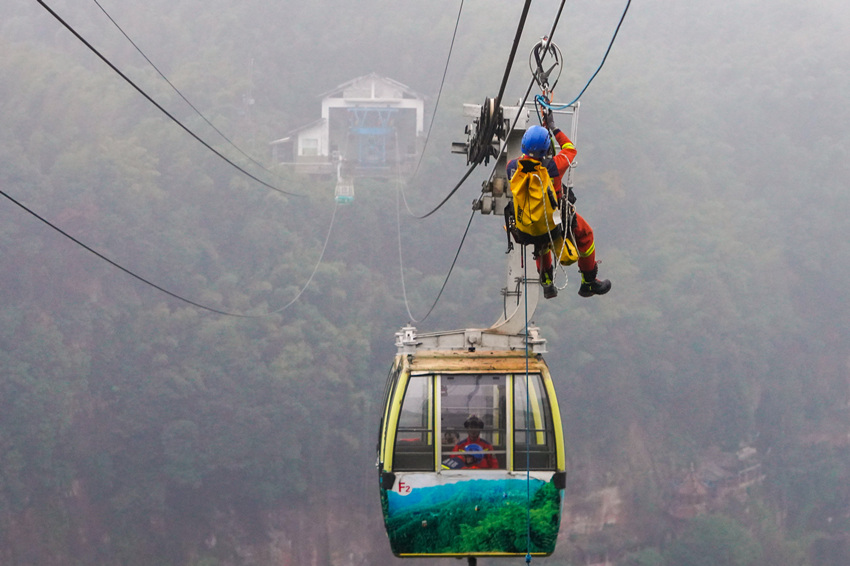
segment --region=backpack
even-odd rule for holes
[[[516,230],[534,240],[538,236],[548,236],[550,232],[555,236],[559,233],[561,217],[558,213],[558,203],[552,185],[552,181],[546,168],[538,161],[531,159],[522,159],[517,162],[517,167],[510,181],[510,185],[512,196],[514,221]]]

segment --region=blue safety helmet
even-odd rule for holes
[[[477,462],[481,461],[483,457],[483,448],[477,444],[473,443],[466,446],[464,450],[466,456],[470,456]]]
[[[529,128],[525,133],[522,139],[522,143],[521,148],[524,154],[528,156],[539,160],[543,157],[550,147],[550,139],[548,130],[542,126],[534,125]]]

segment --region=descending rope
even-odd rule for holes
[[[140,87],[122,72],[54,11],[42,0],[35,0],[48,12],[116,73],[165,115],[205,147],[227,163],[248,177],[272,190],[286,195],[303,197],[307,195],[292,193],[274,186],[258,178],[244,169],[214,148],[181,122],[158,103]]]
[[[526,520],[526,535],[527,553],[525,558],[526,564],[530,564],[531,560],[531,492],[530,469],[530,443],[531,437],[529,420],[531,411],[530,406],[529,361],[528,304],[528,287],[526,247],[523,245],[521,248],[523,267],[525,314],[525,376],[526,398],[525,424],[526,458],[526,479],[527,497]]]
[[[268,169],[261,163],[253,158],[239,147],[221,131],[191,102],[184,95],[153,62],[145,53],[122,28],[100,3],[98,0],[93,0],[94,2],[119,31],[160,76],[175,92],[205,122],[231,146],[245,157],[268,173],[277,176],[276,174]]]

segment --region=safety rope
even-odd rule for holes
[[[561,264],[560,259],[566,244],[567,238],[570,238],[576,246],[572,233],[572,227],[562,227],[563,234],[562,245],[555,256],[556,247],[552,237],[552,232],[554,228],[549,226],[549,216],[544,211],[544,216],[546,220],[547,231],[551,252],[554,256],[552,260],[553,262],[553,274],[556,262],[565,278],[565,282],[563,286],[557,287],[559,291],[564,289],[568,286],[569,280],[565,266]],[[563,194],[558,211],[560,212],[562,206],[566,206],[566,199]],[[569,215],[565,222],[571,224],[571,218]],[[554,276],[553,283],[554,285]]]
[[[523,268],[525,319],[525,377],[526,399],[525,424],[526,462],[526,488],[527,492],[526,513],[526,537],[527,553],[525,559],[526,564],[530,564],[531,560],[531,489],[530,464],[530,440],[531,436],[529,419],[531,411],[530,404],[529,359],[529,334],[528,311],[528,287],[526,246],[524,244],[521,248]]]
[[[631,4],[631,0],[627,0],[626,5],[600,64],[579,93],[572,101],[567,104],[560,106],[551,106],[547,101],[543,100],[543,96],[539,95],[535,98],[540,100],[542,105],[548,109],[561,110],[568,108],[577,102],[581,97],[601,70],[604,65],[611,50]]]

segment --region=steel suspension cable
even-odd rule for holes
[[[21,203],[9,195],[4,191],[0,190],[0,194],[14,204],[62,235],[91,253],[134,278],[174,298],[198,308],[218,314],[242,318],[255,318],[255,315],[247,315],[225,311],[221,310],[201,304],[181,296],[158,285],[124,267],[77,239]]]
[[[495,108],[499,108],[510,74],[512,66],[526,20],[530,5],[532,0],[526,0],[520,19],[500,86],[498,94],[495,100]],[[472,165],[467,171],[461,179],[443,200],[434,208],[429,212],[420,216],[413,215],[418,219],[423,219],[428,217],[441,208],[457,191],[468,178],[477,166],[480,160],[477,155]],[[492,138],[495,122],[489,124],[485,133],[483,139],[488,139]]]
[[[0,195],[63,236],[106,262],[141,282],[173,298],[203,310],[218,314],[232,317],[252,319],[263,318],[282,312],[298,300],[310,284],[321,263],[331,235],[338,203],[334,208],[327,234],[318,260],[308,280],[291,301],[279,309],[262,314],[254,315],[226,311],[205,305],[184,297],[161,286],[147,279],[124,267],[71,235],[20,202],[1,189]]]
[[[430,122],[429,126],[420,156],[411,178],[415,178],[421,165],[430,137],[439,105],[441,96],[450,62],[458,29],[464,2],[461,0],[455,25],[443,73]],[[407,204],[406,198],[405,204],[409,213],[413,216],[413,213]]]
[[[187,105],[207,124],[231,146],[237,151],[256,165],[268,173],[280,178],[279,176],[265,167],[263,164],[256,160],[238,146],[226,135],[215,126],[168,78],[153,62],[139,46],[124,30],[99,2],[98,0],[93,0],[98,7],[135,49]]]
[[[274,191],[291,196],[305,197],[306,195],[289,192],[274,186],[266,182],[247,171],[214,148],[190,129],[158,103],[146,92],[121,71],[92,45],[69,24],[42,0],[36,0],[39,4],[116,73],[159,110],[201,144],[227,163],[251,179]]]

